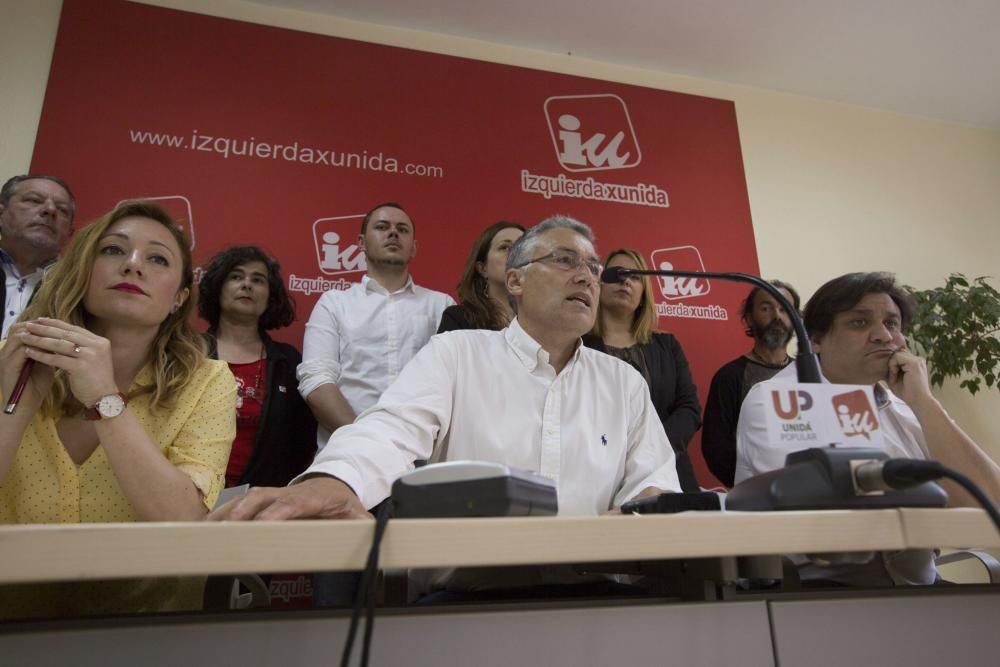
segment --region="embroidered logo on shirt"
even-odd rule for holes
[[[602,434],[601,437],[601,441],[603,446],[607,446],[608,442],[606,436],[606,434]]]

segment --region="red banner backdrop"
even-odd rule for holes
[[[656,267],[757,272],[758,268],[733,102],[321,36],[115,0],[65,0],[31,169],[63,176],[78,195],[80,222],[99,216],[124,198],[158,198],[185,224],[200,264],[229,244],[260,244],[280,260],[298,304],[299,321],[277,337],[300,345],[303,323],[322,290],[344,288],[361,277],[365,260],[356,247],[359,217],[375,203],[388,200],[402,202],[417,226],[418,254],[410,269],[420,285],[452,293],[472,241],[486,225],[503,218],[530,225],[554,213],[566,213],[592,225],[601,252],[622,246],[636,247]],[[698,280],[658,281],[659,328],[676,333],[686,350],[703,402],[713,371],[748,348],[738,317],[745,287]],[[710,480],[695,443],[691,446],[702,483]]]

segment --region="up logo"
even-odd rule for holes
[[[129,201],[136,200],[154,202],[164,208],[182,231],[186,237],[192,250],[195,248],[195,232],[193,221],[192,205],[187,197],[180,195],[169,195],[165,196],[144,196],[127,199],[118,202],[117,206]]]
[[[366,271],[367,267],[365,254],[357,243],[362,215],[351,215],[318,219],[313,224],[313,233],[317,256],[318,265],[322,273],[329,275],[340,275]]]
[[[858,390],[835,396],[831,399],[837,415],[838,423],[845,436],[849,437],[860,436],[870,441],[872,433],[879,429],[878,421],[875,416],[875,412],[864,391]]]
[[[698,248],[689,245],[655,250],[650,254],[654,270],[676,271],[706,271]],[[709,280],[702,278],[696,278],[665,276],[659,276],[658,283],[661,294],[667,300],[674,301],[707,295],[711,290],[711,284]]]
[[[544,104],[546,117],[557,157],[562,167],[571,172],[582,172],[636,167],[641,161],[641,153],[627,108],[622,98],[612,94],[549,97]]]
[[[812,409],[814,401],[810,393],[802,390],[771,390],[771,398],[775,413],[780,419],[788,421],[799,419],[801,414]]]

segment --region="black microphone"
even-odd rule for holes
[[[856,493],[862,495],[867,493],[901,491],[932,481],[942,479],[949,479],[956,483],[975,499],[987,513],[996,528],[1000,531],[1000,510],[992,499],[969,477],[936,461],[902,458],[863,461],[852,467],[851,473]]]
[[[625,278],[629,275],[624,267],[615,266],[605,268],[600,277],[600,282],[608,284],[612,284],[624,282]]]
[[[855,487],[859,493],[906,489],[925,482],[939,479],[945,475],[942,465],[936,461],[900,458],[884,460],[868,460],[857,465],[852,471]]]
[[[802,383],[820,383],[822,380],[817,356],[813,353],[811,345],[800,316],[795,308],[774,285],[758,277],[743,273],[663,270],[638,270],[618,266],[606,268],[602,273],[600,279],[603,283],[621,283],[629,276],[638,275],[688,277],[714,279],[751,284],[764,290],[777,301],[789,316],[796,334],[798,345],[798,353],[796,357],[796,368],[798,381]]]

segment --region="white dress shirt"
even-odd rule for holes
[[[874,559],[864,562],[851,562],[851,555],[844,555],[841,563],[817,564],[802,556],[792,556],[793,561],[800,566],[801,579],[826,579],[848,584],[873,586],[890,584],[931,584],[935,579],[934,553],[925,549],[878,553]],[[768,437],[765,415],[765,401],[768,391],[775,386],[798,382],[795,365],[791,364],[772,378],[753,386],[742,405],[737,430],[737,460],[735,478],[737,484],[748,478],[783,467],[787,454],[802,448],[801,444],[773,442]],[[884,436],[884,449],[890,457],[929,459],[929,452],[924,434],[912,410],[898,397],[880,385],[874,387],[880,425]]]
[[[415,357],[373,407],[361,415],[354,424],[339,429],[305,474],[322,473],[334,476],[351,486],[367,508],[388,497],[393,480],[412,468],[414,460],[486,460],[538,472],[556,481],[560,515],[596,515],[631,498],[648,486],[679,492],[674,453],[651,402],[647,386],[641,375],[625,362],[580,345],[558,376],[541,346],[523,330],[516,319],[503,331],[465,330],[436,335]]]
[[[409,277],[403,288],[391,293],[366,274],[360,282],[345,291],[331,290],[322,295],[314,308],[306,325],[303,344],[303,360],[297,370],[300,392],[304,398],[322,384],[335,384],[357,415],[373,405],[406,365],[436,331],[444,308],[456,303],[450,296],[418,286]],[[320,426],[317,433],[317,444],[322,450],[330,436],[330,432]]]
[[[769,380],[756,384],[748,393],[742,405],[737,430],[737,461],[735,475],[736,483],[759,474],[784,467],[786,455],[803,447],[799,442],[774,442],[769,439],[765,417],[765,403],[767,392],[775,386],[798,382],[795,365],[791,364]],[[875,385],[875,394],[880,425],[884,435],[885,450],[890,457],[897,457],[925,459],[929,458],[929,451],[920,425],[912,411],[902,400],[880,385]]]
[[[52,263],[49,262],[27,275],[20,275],[12,258],[4,251],[0,249],[0,268],[4,274],[5,280],[3,311],[0,317],[0,339],[6,338],[10,327],[17,319],[29,303],[34,292],[43,277],[45,267]]]

